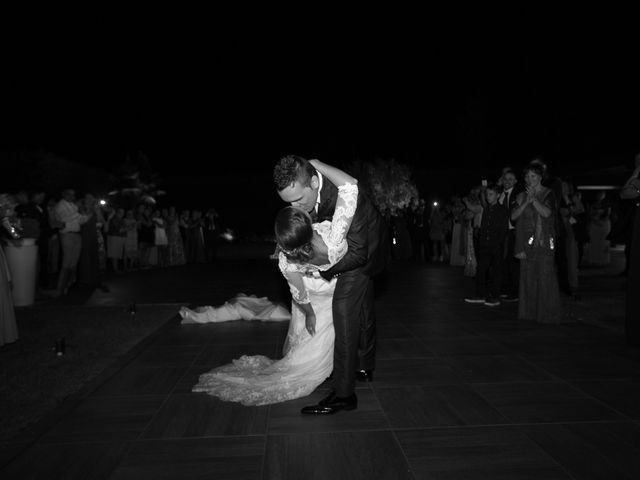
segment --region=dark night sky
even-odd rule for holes
[[[640,148],[639,96],[636,43],[617,32],[612,35],[596,22],[574,29],[573,19],[528,28],[519,22],[503,23],[500,29],[478,22],[435,17],[412,26],[397,22],[324,24],[305,21],[276,24],[239,22],[225,29],[226,18],[193,20],[197,15],[170,22],[171,12],[160,20],[141,16],[123,25],[100,17],[68,32],[61,28],[55,36],[14,38],[4,62],[3,89],[7,95],[0,138],[1,148],[41,147],[77,161],[98,165],[115,164],[128,152],[143,150],[163,175],[215,174],[230,171],[269,176],[275,159],[286,153],[316,156],[339,164],[354,157],[391,156],[416,168],[499,168],[506,164],[523,165],[535,153],[542,153],[555,165],[599,166],[604,162],[629,161]]]

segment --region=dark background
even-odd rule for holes
[[[509,21],[490,23],[473,16],[431,11],[421,18],[386,16],[384,10],[376,22],[360,16],[326,20],[311,15],[277,23],[255,11],[233,16],[217,12],[204,16],[199,12],[148,12],[132,15],[103,12],[68,25],[38,20],[24,22],[5,42],[2,82],[4,95],[0,149],[4,159],[19,150],[43,150],[83,164],[111,169],[142,150],[166,183],[167,200],[182,206],[215,204],[226,216],[270,218],[279,205],[270,181],[272,166],[281,155],[295,153],[344,166],[354,159],[393,158],[412,167],[422,195],[430,199],[468,190],[482,178],[496,179],[503,165],[523,166],[533,155],[542,154],[556,174],[572,176],[607,167],[630,167],[639,147],[637,42],[623,24],[597,16],[586,23],[574,15],[558,17],[556,12],[537,21],[522,11]],[[263,12],[273,18],[278,12]]]

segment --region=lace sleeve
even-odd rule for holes
[[[348,247],[346,237],[356,211],[358,195],[358,188],[357,184],[351,184],[347,183],[338,187],[338,195],[335,209],[328,238],[326,240],[328,251],[328,256],[331,266],[335,264],[346,254]]]
[[[295,265],[290,263],[281,251],[279,254],[279,267],[283,275],[287,281],[294,301],[299,304],[306,304],[310,303],[309,295],[304,284],[302,274],[297,270]]]

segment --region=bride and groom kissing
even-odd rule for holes
[[[244,405],[262,405],[276,403],[309,395],[331,375],[333,386],[331,393],[317,404],[303,407],[302,414],[324,415],[357,408],[356,379],[371,381],[375,364],[375,326],[373,277],[384,269],[388,258],[388,240],[383,218],[359,187],[357,180],[341,170],[318,160],[309,160],[293,154],[280,159],[274,167],[273,178],[279,197],[289,205],[278,212],[275,223],[279,268],[289,284],[292,296],[292,314],[281,360],[274,360],[261,355],[243,356],[231,363],[202,374],[193,391],[207,393],[228,401],[240,402]]]

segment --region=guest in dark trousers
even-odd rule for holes
[[[640,208],[636,208],[631,239],[631,246],[628,261],[625,334],[625,341],[628,346],[635,347],[640,347],[640,300],[637,295],[640,291]],[[640,205],[640,165],[638,165],[626,183],[620,193],[621,199],[634,201],[636,206]]]
[[[508,229],[506,237],[503,258],[503,263],[501,297],[503,301],[518,301],[520,260],[515,257],[514,247],[515,245],[515,225],[510,219],[510,214],[517,204],[517,199],[518,193],[522,190],[518,187],[517,174],[512,170],[507,170],[503,173],[502,182],[503,190],[499,197],[499,203],[505,207],[509,216],[508,223]]]
[[[204,240],[206,261],[211,262],[215,261],[217,254],[217,249],[218,237],[220,233],[219,229],[218,214],[214,208],[209,208],[204,217]]]
[[[468,303],[482,303],[488,306],[500,306],[499,296],[500,292],[505,240],[508,232],[509,224],[508,212],[505,206],[498,203],[499,188],[492,184],[487,186],[485,192],[486,204],[483,209],[481,222],[476,241],[476,247],[477,267],[475,279],[475,296],[464,299]]]
[[[44,203],[45,197],[45,193],[43,189],[37,189],[31,192],[29,204],[23,206],[22,210],[24,217],[36,220],[39,227],[39,235],[37,240],[39,261],[39,288],[46,289],[50,287],[49,271],[48,262],[49,238],[53,231],[50,223],[49,212]]]

